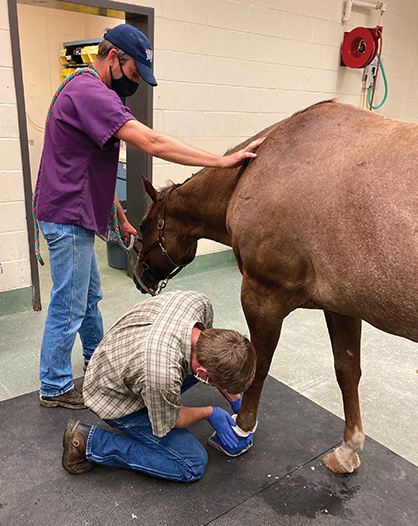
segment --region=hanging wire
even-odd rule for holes
[[[362,108],[365,108],[366,106],[366,91],[367,93],[366,79],[363,83],[362,92]]]
[[[38,131],[44,132],[44,127],[40,126],[33,121],[32,120],[27,112],[26,111],[26,116],[31,125]]]

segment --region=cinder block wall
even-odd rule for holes
[[[23,181],[18,128],[16,99],[13,74],[12,59],[7,4],[6,0],[0,0],[0,7],[0,261],[2,273],[0,273],[0,291],[19,289],[30,286],[30,270],[28,241],[26,227]]]
[[[221,153],[273,123],[317,101],[337,96],[341,101],[362,106],[361,71],[340,67],[340,48],[344,32],[358,26],[375,27],[379,21],[380,12],[354,7],[349,24],[341,24],[345,4],[344,0],[135,0],[130,3],[155,8],[155,71],[159,84],[154,93],[154,128],[172,134],[198,147]],[[0,262],[7,271],[0,275],[0,291],[29,285],[30,273],[19,270],[27,267],[27,242],[25,230],[22,182],[9,39],[6,0],[0,0],[0,172]],[[389,117],[418,122],[418,4],[417,0],[387,0],[388,8],[382,19],[383,30],[383,60],[389,83],[389,98],[379,112]],[[168,179],[178,182],[190,176],[194,169],[170,164],[156,159],[154,163],[154,183],[162,187]],[[220,246],[204,240],[200,245],[200,253],[224,249]],[[383,94],[382,81],[375,100],[380,101]]]

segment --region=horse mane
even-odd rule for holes
[[[175,183],[171,180],[167,181],[166,186],[163,187],[158,189],[158,196],[160,200],[161,200],[165,199],[168,194],[173,190],[181,186],[191,178],[190,176],[187,180],[182,183]]]
[[[314,104],[302,110],[296,112],[289,117],[285,119],[267,127],[253,136],[234,147],[226,151],[224,155],[225,156],[245,147],[249,143],[259,138],[267,135],[276,129],[281,124],[296,116],[309,112],[326,104],[330,104],[337,103],[337,99],[333,98],[333,99],[324,100]],[[183,185],[209,168],[206,167],[193,174],[182,183],[175,183],[172,181],[167,181],[166,186],[159,189],[159,195],[161,199],[164,199],[168,193],[169,193],[174,189]]]

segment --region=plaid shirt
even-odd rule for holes
[[[212,327],[213,319],[212,305],[208,297],[202,293],[194,292],[172,291],[146,300],[134,306],[112,326],[94,352],[86,372],[83,389],[84,403],[103,419],[117,419],[146,407],[151,422],[153,433],[157,436],[164,436],[173,428],[179,419],[181,406],[181,388],[184,378],[191,373],[191,344],[192,330],[196,323],[201,323],[207,328]]]

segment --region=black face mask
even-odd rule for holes
[[[113,76],[111,67],[109,67],[110,71],[111,81],[111,89],[115,91],[121,98],[126,97],[132,96],[136,91],[139,85],[140,84],[136,82],[127,77],[123,71],[121,63],[118,56],[120,68],[122,73],[122,77],[118,78],[114,78]]]

